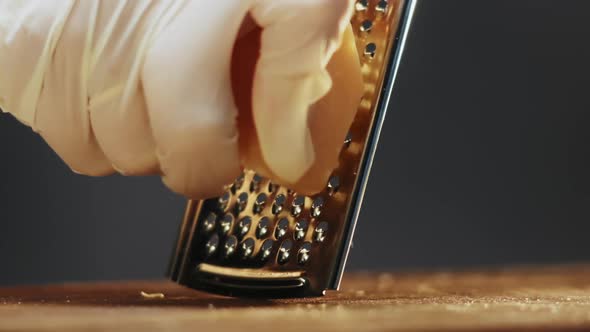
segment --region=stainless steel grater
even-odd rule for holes
[[[379,136],[409,29],[416,0],[359,0],[356,4],[352,24],[361,61],[365,91],[349,133],[344,142],[338,166],[323,191],[311,197],[299,195],[288,188],[280,187],[248,170],[228,186],[227,192],[219,198],[200,201],[189,201],[186,210],[170,269],[170,278],[177,283],[193,288],[234,296],[279,297],[315,296],[324,294],[326,290],[339,288]]]

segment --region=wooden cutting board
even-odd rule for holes
[[[134,331],[288,331],[306,332],[310,330],[333,331],[457,331],[525,330],[540,331],[590,330],[590,267],[580,265],[479,271],[406,273],[362,273],[348,274],[343,283],[343,290],[320,298],[281,300],[248,300],[222,297],[186,289],[167,282],[133,282],[74,284],[8,288],[0,288],[0,331],[97,331],[101,330]],[[157,295],[146,298],[141,292],[162,293],[164,297]]]

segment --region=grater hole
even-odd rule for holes
[[[246,216],[239,221],[238,226],[238,230],[237,232],[240,237],[243,237],[249,232],[251,225],[252,222],[251,217]]]
[[[311,208],[311,213],[312,217],[319,217],[321,213],[322,209],[324,205],[324,199],[320,196],[318,197],[316,197],[313,202]]]
[[[276,239],[279,239],[285,236],[288,230],[289,224],[289,220],[286,218],[281,218],[277,224],[275,229],[275,233],[274,234]]]
[[[360,24],[359,29],[361,32],[368,33],[373,29],[373,23],[371,20],[367,19],[368,20],[365,20]]]
[[[310,257],[311,247],[311,243],[309,242],[305,242],[301,247],[298,252],[297,259],[298,264],[303,265],[307,263],[309,261]]]
[[[333,195],[336,191],[337,192],[340,186],[340,178],[337,176],[335,175],[331,177],[330,178],[327,186],[329,195]]]
[[[228,213],[229,214],[225,214],[223,218],[220,221],[220,230],[223,235],[227,234],[230,230],[234,221],[234,217],[233,215]]]
[[[236,237],[232,235],[230,235],[226,240],[223,249],[223,253],[226,258],[227,258],[231,257],[234,253],[237,247],[238,241]]]
[[[268,196],[264,193],[260,193],[256,198],[253,209],[254,214],[255,213],[259,213],[263,210],[265,205],[268,198]]]
[[[291,214],[296,217],[298,217],[301,213],[303,209],[305,202],[305,198],[302,196],[296,196],[293,201],[292,203],[291,210]]]
[[[219,197],[218,202],[218,206],[220,210],[225,211],[227,208],[229,204],[229,202],[231,198],[231,193],[228,191],[226,191],[223,195]]]
[[[314,231],[314,240],[317,242],[322,242],[325,240],[327,231],[328,229],[328,223],[324,221],[325,222],[320,222],[316,227]]]
[[[248,193],[244,192],[243,192],[239,194],[239,195],[236,202],[237,203],[236,208],[238,211],[239,212],[243,211],[245,208],[247,204],[248,200]]]
[[[272,206],[272,213],[276,215],[277,214],[278,214],[283,210],[283,206],[286,201],[286,196],[282,194],[280,194],[276,196],[274,202]]]
[[[366,11],[368,7],[368,0],[358,0],[355,5],[356,12],[357,11]]]
[[[264,237],[268,234],[270,226],[270,221],[268,217],[263,217],[259,220],[256,231],[256,236],[260,239]]]
[[[365,56],[372,59],[375,55],[377,50],[377,48],[376,44],[371,42],[365,46],[364,53]]]
[[[247,238],[242,242],[241,247],[241,257],[244,259],[250,258],[252,256],[254,249],[255,243],[254,239],[250,238]]]
[[[260,248],[260,258],[263,262],[264,261],[268,260],[272,252],[273,245],[273,241],[270,239],[266,239],[262,244]]]
[[[375,8],[377,12],[381,14],[385,14],[387,12],[388,6],[388,1],[384,0],[380,0],[377,4]]]
[[[211,212],[210,212],[208,216],[204,219],[203,224],[203,231],[207,233],[211,233],[215,228],[216,220],[217,220],[217,216],[215,213]]]
[[[219,238],[217,234],[213,234],[210,239],[209,239],[205,245],[205,253],[206,257],[210,257],[216,253],[219,243]]]
[[[297,222],[295,226],[294,239],[298,241],[304,239],[308,228],[309,223],[306,219],[302,219],[298,221]]]
[[[290,240],[285,240],[281,245],[278,252],[277,261],[279,264],[283,264],[287,263],[290,257],[290,252],[292,248],[292,241]]]
[[[344,147],[347,148],[349,147],[352,141],[352,136],[350,132],[348,132],[344,140]]]

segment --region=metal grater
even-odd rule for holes
[[[235,181],[221,197],[202,201],[189,201],[181,228],[170,271],[170,278],[177,283],[193,288],[234,296],[279,297],[322,296],[327,289],[338,289],[348,254],[373,158],[415,6],[415,0],[358,0],[352,22],[361,61],[365,91],[349,133],[344,141],[339,164],[323,191],[311,197],[299,195],[289,189],[275,185],[269,180],[247,170]]]

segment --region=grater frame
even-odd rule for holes
[[[303,197],[286,188],[274,186],[270,180],[262,178],[248,170],[228,188],[227,193],[218,198],[188,202],[169,270],[169,279],[187,287],[233,296],[262,297],[296,297],[324,295],[327,289],[339,289],[377,145],[406,42],[417,0],[358,0],[355,5],[355,14],[351,20],[360,57],[365,86],[365,92],[351,129],[352,137],[347,136],[341,156],[342,186],[347,192],[334,191],[334,183],[330,183],[324,191],[314,197]],[[302,220],[307,221],[303,237],[298,238],[302,228]],[[295,214],[296,199],[303,203],[299,212]],[[265,233],[260,236],[262,225],[268,225]],[[272,241],[271,248],[263,246]]]

